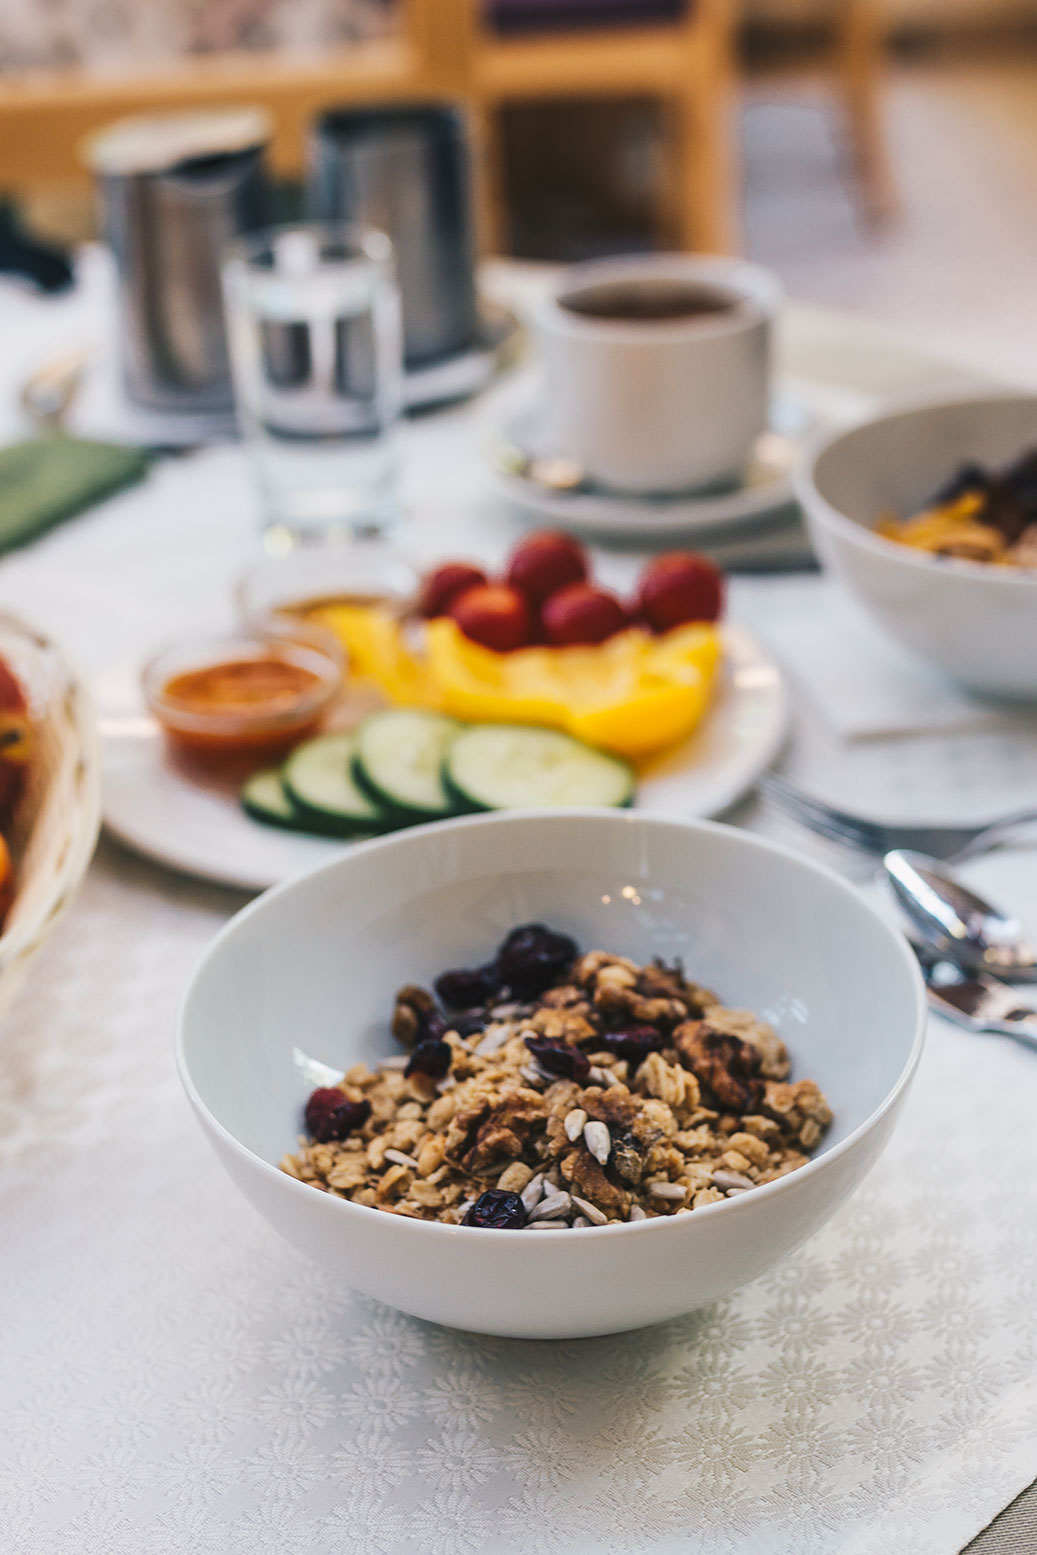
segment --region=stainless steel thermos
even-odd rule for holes
[[[86,157],[100,183],[103,231],[116,261],[124,384],[130,400],[157,411],[206,413],[228,411],[233,405],[224,325],[220,270],[225,250],[237,234],[266,225],[270,219],[269,190],[262,163],[270,132],[268,116],[259,108],[144,117],[121,121],[96,134],[87,144]]]
[[[468,133],[463,113],[448,104],[330,110],[315,123],[310,143],[307,201],[312,216],[358,222],[386,231],[393,243],[402,302],[406,367],[421,368],[471,349],[479,340]]]

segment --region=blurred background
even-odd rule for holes
[[[92,191],[78,149],[85,133],[126,113],[231,103],[258,103],[271,111],[281,214],[294,215],[303,171],[305,125],[318,109],[333,104],[447,98],[468,107],[479,148],[482,249],[530,259],[572,259],[614,251],[671,247],[741,251],[777,269],[793,295],[888,321],[1015,376],[1030,374],[1037,337],[1037,0],[595,0],[147,0],[5,0],[0,13],[0,191],[8,216],[36,237],[66,244],[90,235],[95,221]]]

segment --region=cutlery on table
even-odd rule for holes
[[[1020,828],[1037,822],[1037,806],[1024,809],[981,823],[957,826],[922,823],[887,823],[837,808],[803,791],[777,773],[768,772],[759,781],[759,789],[775,807],[810,829],[829,839],[871,854],[882,856],[894,850],[912,850],[927,854],[937,860],[957,858],[990,848]]]
[[[883,860],[884,871],[899,905],[915,931],[933,951],[970,973],[989,973],[1011,980],[1037,980],[1037,952],[1027,939],[1022,924],[958,880],[947,866],[920,852],[893,849]]]
[[[976,1034],[1005,1035],[1037,1048],[1037,1008],[1020,1003],[1016,991],[996,978],[983,974],[973,974],[944,959],[934,956],[928,948],[914,943],[926,983],[931,1009],[952,1022]]]

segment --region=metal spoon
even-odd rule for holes
[[[1037,1049],[1037,1008],[1019,1003],[1014,989],[997,979],[983,974],[970,974],[918,943],[914,945],[926,982],[930,1006],[946,1019],[976,1034],[995,1034],[1008,1036]]]
[[[89,348],[83,347],[48,360],[32,372],[22,385],[20,399],[23,409],[41,427],[51,430],[60,428],[80,388],[91,353]]]
[[[925,854],[898,849],[885,855],[884,867],[897,900],[919,935],[950,961],[970,972],[989,973],[1011,980],[1037,980],[1037,954],[1025,936],[1023,925],[963,885],[946,866]]]

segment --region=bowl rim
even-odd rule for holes
[[[995,386],[988,391],[955,392],[946,395],[910,394],[888,399],[880,412],[839,427],[825,426],[808,438],[792,476],[795,498],[809,518],[836,531],[839,535],[865,551],[936,576],[980,580],[992,588],[1006,588],[1016,591],[1037,588],[1037,572],[1028,568],[1012,568],[952,557],[942,557],[885,537],[835,507],[821,491],[816,478],[818,462],[845,439],[860,432],[904,419],[915,413],[984,404],[1032,403],[1037,419],[1037,394],[1007,391]]]
[[[268,901],[288,894],[313,878],[341,869],[355,856],[420,842],[429,833],[511,825],[536,819],[560,822],[591,819],[604,823],[723,834],[738,840],[735,844],[773,855],[824,879],[873,917],[889,938],[890,948],[906,969],[915,994],[914,1031],[910,1050],[897,1078],[881,1102],[844,1139],[786,1175],[745,1194],[700,1207],[692,1216],[670,1216],[640,1221],[581,1228],[581,1237],[658,1232],[660,1225],[718,1213],[736,1214],[788,1193],[792,1184],[813,1176],[856,1148],[898,1104],[917,1073],[927,1030],[928,1004],[923,978],[908,941],[855,886],[830,867],[770,839],[724,823],[676,816],[575,807],[549,811],[520,810],[473,815],[432,822],[353,845],[350,850],[277,884],[235,913],[209,944],[193,970],[179,1006],[175,1044],[176,1069],[189,1101],[198,1117],[239,1159],[289,1190],[312,1195],[313,1189],[256,1154],[233,1135],[208,1107],[194,1084],[185,1052],[186,1015],[198,979],[241,923],[264,910]],[[481,1235],[484,1229],[392,1216],[414,1228],[414,1235]],[[348,1215],[386,1217],[383,1210],[335,1198],[334,1203]],[[544,1231],[537,1238],[539,1247],[559,1240],[566,1246],[568,1239],[547,1239]]]

